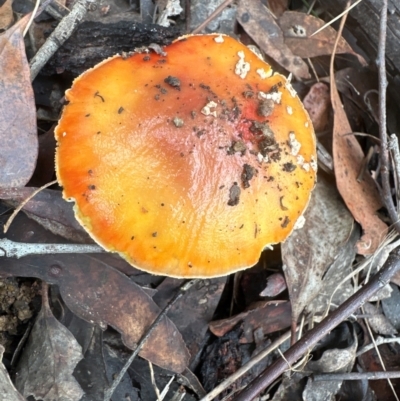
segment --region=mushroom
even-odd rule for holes
[[[306,208],[316,180],[316,143],[311,121],[301,102],[286,78],[276,73],[245,46],[228,36],[211,34],[182,37],[164,48],[164,52],[139,52],[107,59],[78,77],[66,94],[67,103],[55,132],[58,145],[56,155],[56,173],[65,199],[75,202],[75,216],[94,240],[108,251],[117,252],[135,267],[151,273],[176,277],[211,277],[225,275],[255,265],[264,247],[286,240]]]

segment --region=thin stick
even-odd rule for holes
[[[369,323],[367,319],[365,319],[364,322],[366,325],[368,332],[373,344],[374,344],[374,348],[375,350],[381,365],[384,371],[386,371],[386,367],[383,360],[379,349],[377,345]],[[385,379],[387,380],[388,384],[391,389],[394,396],[397,401],[399,401],[399,399],[397,395],[393,385],[390,379],[390,378]],[[362,308],[363,313],[364,312],[364,308]]]
[[[325,24],[309,36],[310,37],[311,37],[317,34],[345,15],[353,8],[359,4],[359,3],[364,0],[358,0],[348,8],[341,13],[337,16],[327,23]]]
[[[393,379],[400,378],[400,371],[379,371],[377,372],[362,372],[340,373],[330,373],[313,375],[311,376],[314,381],[331,381],[354,380],[374,380]]]
[[[41,0],[36,0],[36,2],[34,8],[32,12],[29,20],[23,32],[23,36],[25,36],[29,29],[33,21],[36,16],[37,11],[39,7],[40,1]]]
[[[380,170],[382,183],[382,198],[394,227],[400,234],[400,223],[396,209],[394,205],[391,190],[389,172],[389,152],[387,136],[386,103],[386,92],[388,83],[387,83],[385,59],[387,20],[387,14],[388,0],[383,0],[380,16],[379,39],[379,45],[377,62],[379,71],[379,131],[381,142],[381,147],[380,158],[381,166]]]
[[[69,38],[76,27],[79,24],[86,14],[90,0],[77,0],[69,14],[64,17],[39,50],[30,62],[31,74],[31,80],[33,81],[43,67],[64,42]]]
[[[282,344],[290,338],[292,332],[287,332],[284,334],[244,365],[229,377],[217,386],[209,393],[199,401],[210,401],[212,400],[228,388],[237,380],[263,359],[276,349]]]
[[[157,399],[157,401],[162,401],[160,394],[160,392],[158,388],[156,383],[155,378],[154,372],[153,365],[149,360],[148,363],[150,372],[151,382],[155,391]]]
[[[114,380],[111,386],[106,391],[104,397],[104,401],[109,401],[120,382],[135,358],[139,353],[148,339],[164,317],[165,317],[172,306],[198,281],[195,278],[194,280],[186,281],[180,288],[176,295],[172,299],[165,307],[160,313],[154,321],[138,343],[136,348],[123,367],[116,378]]]
[[[400,270],[400,251],[398,248],[390,257],[382,270],[375,275],[368,283],[353,295],[319,324],[313,329],[308,332],[293,346],[284,354],[286,361],[281,358],[276,361],[265,370],[240,393],[232,401],[249,401],[253,399],[283,373],[287,368],[287,362],[292,365],[298,360],[316,344],[320,340],[350,315],[354,313],[358,308],[388,283],[390,279],[396,272]]]
[[[400,186],[400,157],[399,144],[398,139],[396,134],[392,134],[390,135],[389,144],[389,149],[391,150],[392,154],[392,166],[393,164],[395,174],[394,174],[396,189],[397,206],[398,208],[398,201],[400,198],[400,194],[399,190]]]
[[[218,6],[211,14],[211,15],[207,17],[205,21],[192,31],[192,34],[196,34],[200,32],[203,29],[215,18],[234,0],[226,0]]]
[[[29,255],[46,255],[78,253],[102,253],[106,251],[98,245],[92,244],[55,244],[27,243],[15,242],[3,237],[0,241],[0,257],[13,258],[11,257],[20,258]]]
[[[4,226],[3,231],[5,233],[7,232],[12,222],[16,216],[27,203],[36,195],[44,189],[48,187],[57,183],[57,179],[44,185],[36,190],[29,196],[16,208],[7,221]]]
[[[375,348],[375,346],[379,346],[385,344],[391,343],[395,343],[400,344],[400,337],[390,338],[386,338],[379,336],[375,339],[375,344],[371,343],[367,345],[361,349],[356,353],[356,357],[357,357]]]

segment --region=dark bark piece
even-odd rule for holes
[[[372,61],[376,59],[379,39],[379,21],[382,4],[382,0],[365,0],[350,11],[346,25],[347,28],[357,40],[357,45],[369,56]],[[399,74],[400,68],[400,3],[396,0],[389,0],[388,5],[388,23],[386,53],[386,59],[388,72],[393,78]],[[347,0],[334,0],[327,2],[320,2],[323,8],[330,12],[334,17],[346,8]]]
[[[136,47],[147,46],[153,43],[163,46],[170,43],[182,34],[181,30],[176,27],[171,27],[167,28],[153,24],[143,24],[127,20],[123,20],[116,22],[112,21],[101,21],[103,22],[84,21],[50,60],[46,66],[42,69],[41,74],[47,75],[51,75],[64,72],[75,77],[105,59],[118,53],[133,51]]]

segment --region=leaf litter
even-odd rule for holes
[[[141,356],[172,372],[182,372],[181,383],[202,397],[205,389],[210,390],[220,381],[226,379],[292,324],[304,321],[309,328],[338,307],[368,279],[369,273],[353,272],[353,265],[365,255],[375,256],[387,233],[387,224],[377,215],[382,204],[374,181],[368,169],[377,177],[373,160],[357,182],[367,146],[354,132],[373,133],[377,118],[377,102],[374,72],[365,66],[365,60],[341,37],[336,53],[352,55],[353,61],[338,63],[336,72],[325,78],[324,56],[331,55],[337,33],[331,26],[312,36],[327,20],[289,9],[287,1],[273,0],[270,11],[262,3],[239,1],[229,12],[236,11],[243,42],[257,45],[277,68],[305,81],[292,83],[303,98],[321,143],[333,155],[336,183],[331,176],[319,172],[319,181],[305,216],[305,225],[274,251],[265,251],[259,263],[251,273],[236,274],[234,287],[228,278],[202,280],[172,308],[141,352]],[[27,256],[19,260],[0,258],[0,275],[12,277],[36,277],[60,288],[52,292],[52,309],[57,311],[57,303],[64,306],[59,314],[38,315],[37,322],[50,318],[52,325],[42,340],[47,340],[53,332],[72,330],[65,340],[70,345],[76,338],[83,348],[83,360],[73,357],[65,359],[61,379],[54,381],[54,389],[74,383],[71,368],[77,365],[74,374],[80,384],[69,386],[87,399],[100,399],[129,354],[154,319],[180,286],[181,280],[151,277],[134,269],[114,255],[77,255]],[[31,182],[26,186],[35,169],[37,152],[35,107],[29,81],[21,33],[23,22],[19,22],[0,37],[0,48],[7,50],[14,37],[19,51],[12,56],[2,52],[0,70],[6,66],[3,83],[22,95],[16,100],[6,92],[0,102],[13,109],[0,120],[0,140],[3,127],[9,127],[18,109],[18,126],[7,139],[12,144],[0,148],[0,159],[14,164],[11,175],[0,168],[0,220],[4,221],[10,207],[17,206],[39,186],[52,179],[54,143],[50,127],[44,126],[37,168]],[[68,241],[92,243],[74,219],[71,205],[63,200],[58,189],[43,191],[25,205],[23,210],[32,220],[18,217],[7,237],[19,242],[60,243]],[[299,367],[312,372],[349,371],[354,364],[357,341],[355,330],[360,330],[368,338],[365,325],[347,321],[334,330],[326,341],[312,350],[312,359]],[[272,399],[303,399],[319,399],[342,396],[343,382],[328,381],[321,385],[295,373],[286,377]],[[395,337],[398,326],[390,301],[399,293],[395,290],[383,291],[365,306],[365,317],[376,332]],[[138,358],[126,374],[115,396],[120,398],[130,394],[131,399],[155,399],[155,394],[147,362]],[[234,389],[245,385],[280,355],[273,351],[251,374],[235,383]],[[41,377],[25,375],[28,391],[40,391]],[[39,349],[36,345],[25,349],[18,365],[22,368],[24,358],[34,357]],[[0,22],[10,18],[9,1],[0,10]],[[160,384],[167,371],[155,367],[155,382]],[[20,68],[10,72],[6,59],[20,62]],[[363,367],[376,369],[375,360],[363,358]],[[361,120],[365,129],[355,131],[354,126]],[[95,381],[86,373],[92,369],[96,376]],[[380,141],[374,141],[372,148],[376,150]],[[17,81],[16,72],[25,78]],[[335,89],[335,79],[342,98]],[[300,337],[305,327],[299,326]],[[392,115],[397,115],[392,103]],[[9,385],[10,397],[14,390]]]
[[[35,167],[38,150],[38,145],[34,96],[30,80],[30,72],[25,53],[25,48],[22,33],[31,16],[27,15],[19,21],[4,33],[0,34],[0,139],[1,143],[0,152],[0,188],[21,187],[27,183],[32,175]]]

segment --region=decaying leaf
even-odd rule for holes
[[[333,339],[333,344],[330,344],[330,348],[323,352],[322,357],[315,361],[311,359],[306,365],[305,370],[315,373],[343,373],[351,371],[355,360],[358,343],[354,327],[349,325],[350,330],[344,329],[346,336],[337,336]],[[308,380],[307,384],[303,393],[303,400],[331,400],[341,387],[343,381],[318,381]],[[345,323],[337,328],[340,330],[348,324]],[[342,343],[348,343],[344,347]]]
[[[261,301],[254,304],[246,311],[232,317],[211,322],[209,326],[211,332],[216,336],[221,337],[234,328],[239,322],[243,322],[243,334],[241,340],[241,342],[249,343],[254,341],[254,331],[261,329],[263,335],[288,328],[290,326],[291,318],[291,310],[290,303],[286,301]]]
[[[24,397],[18,392],[14,386],[4,365],[0,361],[0,399],[10,401],[26,401]],[[2,359],[4,351],[4,347],[0,344],[0,359]]]
[[[336,30],[330,26],[325,27],[322,31],[313,36],[310,36],[324,25],[325,21],[313,16],[302,12],[290,11],[286,11],[279,19],[278,23],[283,33],[285,43],[295,55],[304,58],[308,58],[325,55],[331,55],[333,50],[337,34]],[[366,65],[364,58],[353,51],[353,50],[343,37],[341,37],[337,46],[336,53],[347,53],[355,55],[362,65]]]
[[[319,82],[311,86],[309,91],[303,100],[303,104],[305,108],[308,112],[312,121],[314,128],[315,132],[322,132],[327,126],[329,120],[329,116],[331,108],[330,98],[329,93],[329,88],[325,83]]]
[[[349,238],[343,243],[338,252],[337,257],[329,267],[327,271],[323,276],[321,285],[322,289],[312,301],[306,305],[305,312],[312,314],[317,318],[318,316],[323,317],[331,309],[335,310],[340,305],[348,299],[355,291],[351,281],[352,265],[356,254],[355,245],[360,237],[359,228],[355,225]],[[348,278],[343,283],[342,281]]]
[[[267,297],[274,297],[278,295],[285,290],[286,290],[287,286],[284,278],[282,274],[280,273],[274,273],[267,278],[267,285],[264,290],[260,293],[260,296]]]
[[[72,374],[77,364],[83,358],[80,346],[72,335],[53,315],[49,306],[47,292],[48,286],[44,284],[42,292],[42,308],[33,327],[26,346],[17,367],[16,386],[25,397],[33,396],[44,401],[58,400],[63,401],[79,401],[83,395],[83,391]]]
[[[34,171],[38,150],[38,144],[36,124],[36,112],[33,92],[30,80],[30,72],[25,53],[25,47],[22,32],[29,19],[28,14],[0,36],[0,156],[0,188],[19,187],[23,186],[28,182]]]
[[[374,253],[386,235],[388,230],[387,226],[377,215],[377,211],[383,206],[376,186],[371,176],[367,172],[362,180],[357,180],[363,164],[364,155],[360,145],[354,135],[351,135],[352,131],[338,93],[334,77],[333,71],[331,71],[331,100],[334,111],[333,146],[334,169],[335,173],[337,187],[341,195],[354,218],[363,227],[363,236],[357,244],[357,253],[365,255]]]
[[[200,280],[191,289],[190,296],[182,298],[172,307],[168,313],[168,317],[173,321],[182,335],[186,345],[190,352],[192,361],[197,357],[206,334],[209,322],[211,321],[219,302],[226,283],[227,276]],[[152,298],[160,308],[164,308],[172,298],[182,284],[184,280],[167,277],[157,288],[157,292]]]
[[[63,299],[71,311],[79,317],[91,323],[99,325],[104,328],[109,325],[119,332],[125,345],[132,349],[145,333],[147,329],[159,314],[160,310],[151,298],[136,284],[128,277],[103,261],[105,255],[101,255],[97,258],[93,255],[63,255],[48,255],[28,256],[20,259],[8,258],[0,258],[0,274],[5,276],[36,277],[49,283],[58,285]],[[157,365],[166,369],[176,372],[181,372],[186,368],[189,358],[189,354],[181,335],[170,319],[164,318],[149,338],[139,355]],[[59,241],[59,237],[56,237],[31,220],[22,215],[18,215],[10,229],[7,235],[15,241],[19,241],[23,238],[28,242],[50,243]],[[23,235],[34,232],[34,236],[27,237]],[[107,258],[111,262],[116,259]],[[132,274],[136,271],[131,267]]]
[[[0,8],[0,31],[6,30],[10,27],[14,20],[13,16],[13,12],[12,8],[13,0],[6,0]]]
[[[103,333],[100,327],[95,324],[91,332],[90,341],[86,350],[84,353],[84,358],[78,363],[74,373],[81,386],[85,393],[85,398],[80,401],[95,401],[104,399],[104,394],[107,389],[109,384],[106,375],[106,371],[103,353]],[[85,325],[83,323],[83,331],[86,329]]]
[[[374,332],[383,335],[388,335],[388,336],[397,334],[397,331],[390,322],[389,319],[384,316],[380,310],[371,303],[368,302],[363,305],[364,311],[367,315],[371,315],[367,319],[371,327]]]
[[[395,329],[399,331],[400,329],[400,291],[398,286],[391,284],[392,293],[390,297],[382,300],[382,309],[385,315],[389,320]]]
[[[183,9],[180,4],[179,0],[161,0],[163,1],[158,1],[157,5],[162,11],[157,21],[157,25],[158,24],[165,27],[169,27],[171,23],[171,21],[168,17],[179,15],[183,10]]]
[[[310,76],[307,64],[299,57],[293,54],[289,48],[284,42],[284,38],[281,30],[275,21],[269,10],[259,1],[245,1],[243,0],[239,2],[237,14],[237,19],[247,33],[266,54],[273,59],[296,77],[304,79],[309,78]]]
[[[28,217],[37,222],[53,233],[61,236],[75,242],[85,243],[89,243],[93,242],[85,231],[75,218],[72,204],[64,200],[60,191],[45,189],[40,192],[25,205],[22,210]],[[38,188],[25,187],[23,188],[12,188],[0,189],[0,199],[6,200],[9,205],[16,207],[33,193]]]
[[[333,184],[329,182],[321,175],[311,197],[310,203],[304,215],[305,221],[303,228],[294,231],[290,237],[281,246],[284,271],[292,305],[293,320],[296,321],[303,310],[318,294],[321,290],[323,285],[323,277],[325,273],[339,255],[344,245],[349,238],[353,227],[353,219],[342,201]]]

